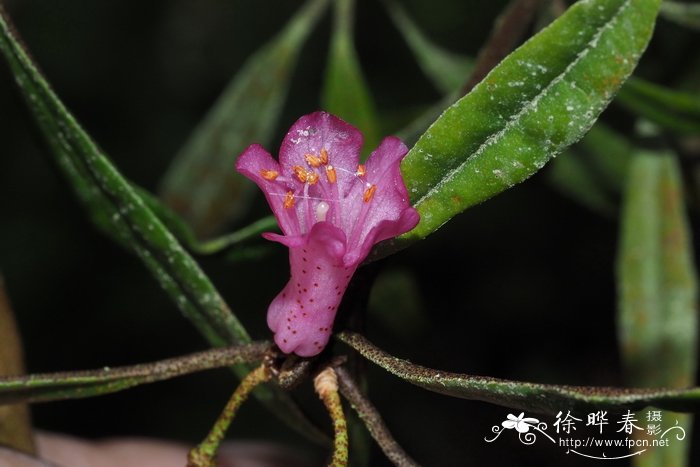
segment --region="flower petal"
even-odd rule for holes
[[[358,166],[360,153],[363,143],[363,137],[359,130],[329,113],[319,111],[302,117],[294,123],[284,139],[281,146],[279,160],[283,170],[287,173],[291,173],[294,166],[308,167],[306,155],[320,156],[322,148],[327,152],[330,164],[335,167],[339,186],[344,187],[353,178]]]
[[[289,238],[267,233],[267,238],[287,244],[290,248],[291,279],[269,307],[267,317],[268,325],[275,334],[274,340],[284,353],[294,353],[306,357],[318,354],[328,342],[336,313],[344,292],[355,269],[345,267],[342,263],[342,258],[345,252],[345,234],[339,229],[328,222],[318,222],[307,235]]]
[[[404,233],[414,228],[419,221],[419,215],[415,209],[410,206],[409,196],[400,171],[400,162],[409,150],[398,138],[391,136],[384,139],[380,145],[370,156],[366,164],[366,185],[352,191],[344,201],[344,229],[348,232],[353,232],[350,236],[348,248],[349,252],[345,260],[348,264],[364,259],[374,245],[381,241]],[[369,200],[365,201],[370,186],[374,186]],[[363,217],[363,209],[367,210]]]
[[[267,179],[262,176],[263,171],[271,171],[280,174],[280,167],[277,161],[259,144],[252,144],[239,156],[236,162],[236,170],[257,184],[263,192],[277,220],[280,227],[285,234],[291,235],[300,234],[298,222],[290,214],[296,216],[295,211],[284,208],[284,202],[286,191],[283,184],[278,181]]]

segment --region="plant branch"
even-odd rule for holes
[[[349,401],[351,405],[365,425],[367,429],[389,460],[398,466],[419,466],[403,449],[395,440],[375,407],[362,393],[348,371],[344,367],[339,367],[335,369],[338,378],[339,389],[342,395]]]
[[[106,367],[98,370],[37,374],[19,377],[0,377],[0,404],[9,404],[19,402],[38,402],[89,397],[115,392],[138,385],[164,380],[209,369],[230,366],[236,364],[257,362],[263,359],[270,349],[270,342],[262,341],[244,345],[219,348],[151,363],[113,368]]]
[[[338,391],[338,380],[335,370],[331,367],[327,367],[316,376],[314,380],[314,387],[320,398],[326,407],[332,420],[334,429],[334,449],[332,458],[329,465],[333,467],[344,467],[348,465],[348,440],[347,425]]]
[[[246,400],[255,387],[270,380],[272,374],[266,362],[259,366],[244,377],[207,436],[199,445],[191,450],[188,456],[188,467],[216,467],[216,453],[220,444],[224,437],[225,433],[239,409]]]

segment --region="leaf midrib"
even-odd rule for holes
[[[531,109],[543,98],[544,98],[553,87],[564,79],[569,72],[592,50],[596,48],[600,38],[603,35],[604,31],[617,21],[621,15],[623,10],[630,6],[631,0],[626,0],[612,16],[610,20],[603,24],[581,52],[577,54],[576,59],[566,66],[564,70],[553,78],[542,91],[531,100],[523,105],[519,110],[501,129],[485,138],[484,142],[480,144],[478,148],[459,165],[452,169],[420,198],[412,205],[417,208],[463,170],[466,165],[474,158],[478,157],[485,149],[501,139],[502,136],[517,124],[521,117]],[[477,91],[486,82],[488,75],[474,88],[473,92]],[[430,127],[426,133],[430,133]],[[453,107],[458,104],[456,102]]]

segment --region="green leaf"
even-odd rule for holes
[[[445,111],[420,139],[403,161],[402,170],[414,205],[422,216],[416,229],[383,246],[380,255],[406,246],[429,235],[458,213],[521,182],[543,167],[550,159],[584,135],[634,68],[651,36],[660,0],[589,0],[575,3],[566,13],[507,57],[471,92]]]
[[[20,89],[59,167],[96,225],[138,256],[183,313],[196,327],[213,347],[228,344],[242,344],[250,342],[249,335],[231,311],[209,279],[128,182],[118,171],[55,94],[28,55],[10,26],[4,11],[0,9],[0,51],[5,57]],[[306,420],[288,395],[273,387],[262,386],[255,393],[258,398],[293,427],[322,438],[322,434]],[[238,365],[235,370],[240,377],[250,370]]]
[[[636,386],[653,387],[686,387],[693,385],[697,362],[697,278],[694,266],[691,236],[685,211],[680,171],[673,155],[665,153],[639,152],[633,159],[627,186],[618,267],[619,304],[617,321],[623,360],[628,383]],[[634,462],[637,466],[687,465],[688,445],[676,443],[665,449],[656,450]],[[691,417],[676,417],[689,435],[692,423]]]
[[[396,376],[412,384],[431,391],[454,397],[472,400],[478,400],[515,409],[548,414],[569,410],[583,412],[604,409],[615,411],[632,410],[652,406],[678,411],[700,411],[700,388],[680,389],[643,389],[600,387],[568,386],[521,382],[442,371],[424,367],[390,355],[373,345],[361,335],[348,332],[342,332],[336,336],[367,359]]]
[[[244,212],[253,193],[253,186],[234,170],[234,160],[252,141],[265,145],[269,144],[287,94],[292,75],[301,49],[313,27],[327,7],[328,0],[309,0],[275,38],[252,56],[228,85],[212,108],[176,156],[164,179],[161,192],[163,199],[191,225],[196,235],[201,238],[218,232],[224,224]]]
[[[622,191],[628,168],[632,146],[623,136],[598,121],[580,142],[570,148],[553,161],[548,175],[551,182],[563,192],[594,210],[604,214],[616,213],[619,195]]]
[[[548,173],[549,181],[562,192],[595,212],[605,215],[612,215],[616,209],[614,202],[606,191],[602,190],[595,173],[588,165],[581,154],[572,150],[568,150],[551,163],[551,169]]]
[[[445,94],[451,93],[463,86],[471,73],[474,63],[472,59],[446,50],[429,40],[401,6],[395,0],[385,0],[385,5],[393,21],[413,53],[419,65],[425,74],[432,82],[436,88]]]
[[[115,392],[139,385],[165,380],[196,372],[244,363],[254,363],[263,360],[271,345],[269,342],[255,342],[247,345],[215,349],[151,363],[112,368],[107,367],[97,370],[39,374],[17,377],[0,377],[0,405],[21,402],[41,402],[91,397]]]
[[[364,78],[356,51],[353,44],[353,26],[354,0],[335,0],[335,17],[325,77],[325,81],[321,99],[322,106],[325,110],[338,116],[360,129],[364,136],[365,143],[363,153],[367,154],[378,145],[380,138],[380,129],[372,97]]]
[[[152,212],[58,98],[10,31],[4,16],[0,16],[0,47],[8,62],[18,84],[59,166],[98,226],[120,240],[122,244],[138,255],[183,312],[213,345],[236,344],[251,342],[249,336],[238,320],[230,311],[212,284],[199,267]]]
[[[661,14],[664,18],[690,28],[696,29],[700,29],[700,4],[694,3],[684,3],[665,0],[661,6]]]
[[[621,89],[616,101],[632,111],[668,129],[684,134],[700,134],[700,95],[673,90],[636,78],[631,78]]]
[[[133,186],[133,188],[151,210],[172,233],[181,242],[191,251],[200,255],[207,255],[218,254],[252,238],[257,238],[262,232],[278,230],[278,225],[273,215],[264,217],[234,232],[206,241],[199,241],[189,225],[177,214],[152,194],[143,188]]]

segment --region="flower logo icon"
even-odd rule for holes
[[[517,417],[512,414],[507,414],[507,420],[503,421],[502,424],[503,428],[508,429],[514,429],[520,433],[527,433],[531,427],[536,427],[540,420],[534,418],[528,417],[524,417],[524,412],[521,412]]]

